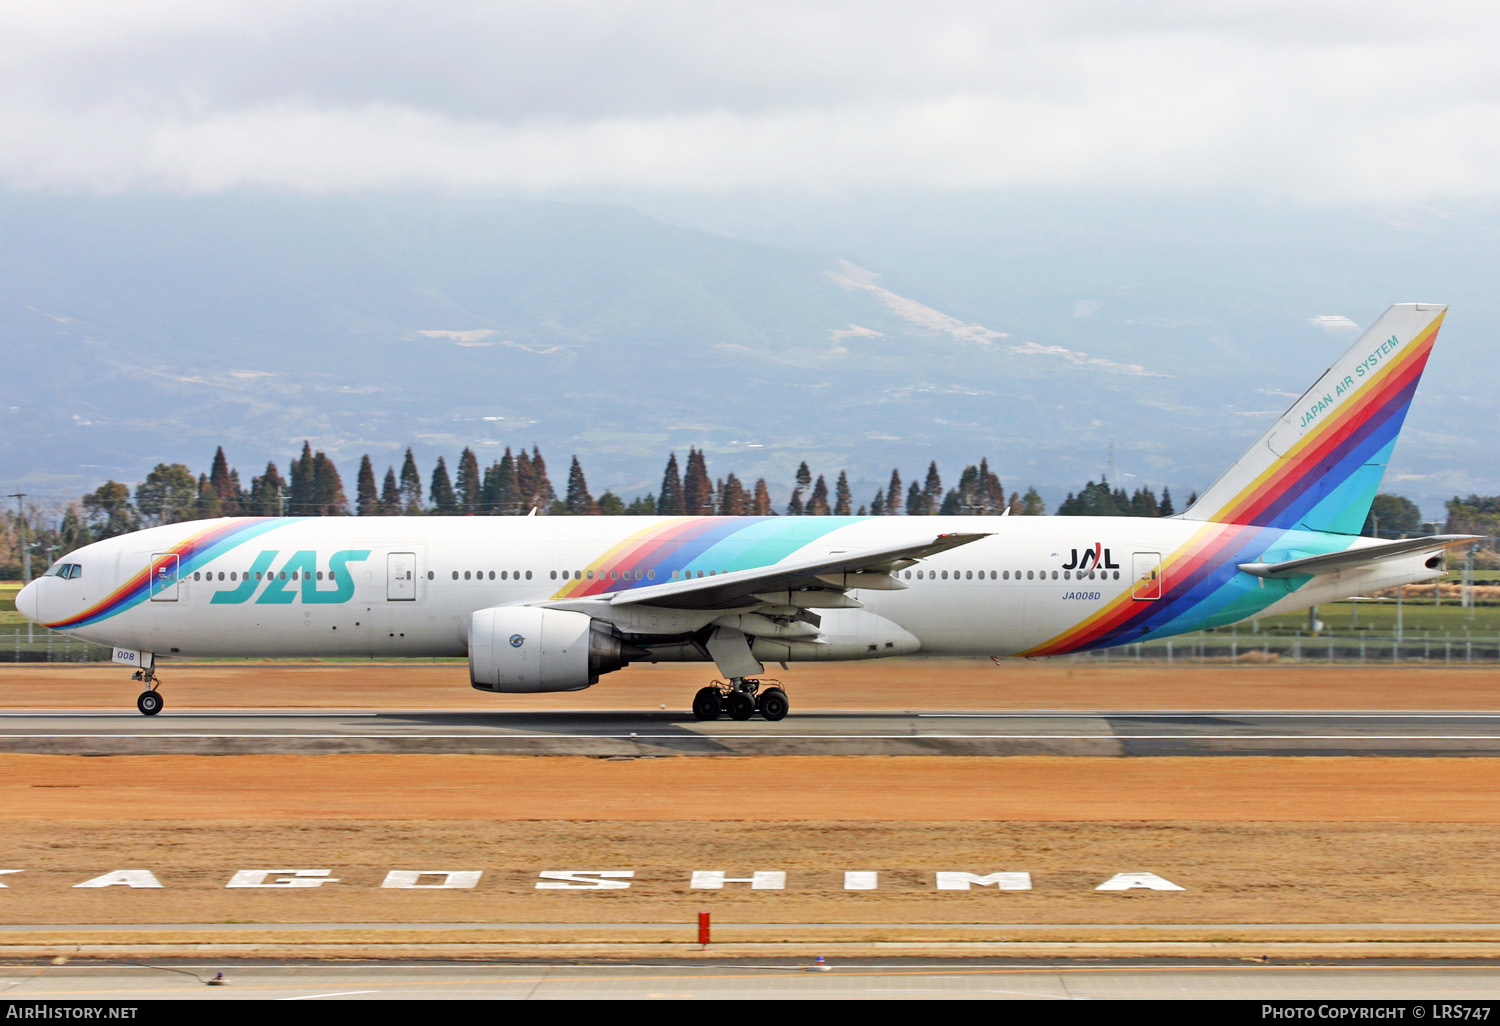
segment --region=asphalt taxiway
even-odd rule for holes
[[[795,713],[781,722],[720,720],[699,722],[679,712],[597,711],[456,712],[449,710],[337,710],[173,711],[151,717],[129,712],[41,710],[0,714],[0,752],[92,755],[381,753],[634,756],[653,755],[991,755],[1156,756],[1275,755],[1500,756],[1500,713],[1436,711],[1117,711],[1083,712],[855,711]]]
[[[1500,998],[1500,968],[1492,963],[1455,964],[1371,962],[1260,966],[1218,961],[1083,964],[988,960],[863,960],[817,967],[811,958],[795,960],[703,961],[624,964],[470,963],[457,962],[364,964],[177,962],[142,965],[0,965],[0,1000],[19,1004],[26,1001],[281,1000],[292,1001],[400,999],[1028,999],[1032,1000],[1185,999],[1307,1001],[1494,1001]]]

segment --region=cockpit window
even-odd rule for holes
[[[70,579],[76,579],[82,576],[82,568],[80,564],[69,564],[66,568],[67,572],[66,576]]]
[[[58,562],[53,564],[42,576],[55,576],[65,579],[75,579],[81,576],[82,568],[80,564]]]
[[[42,576],[62,576],[62,571],[66,565],[60,562],[53,564]]]

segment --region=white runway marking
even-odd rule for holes
[[[1243,711],[1169,712],[1132,712],[1116,711],[1090,713],[1068,712],[984,712],[916,713],[917,718],[972,718],[1019,719],[1034,718],[1057,719],[1194,719],[1209,718],[1300,719],[1500,719],[1500,713],[1466,712],[1266,712]]]
[[[177,717],[211,718],[255,718],[259,717],[284,718],[374,718],[386,715],[417,715],[464,714],[465,710],[426,710],[370,711],[316,710],[310,711],[265,709],[240,711],[183,710],[174,712]],[[123,710],[79,712],[67,710],[25,710],[21,711],[7,711],[0,715],[0,719],[25,718],[49,718],[56,717],[82,719],[100,718],[127,719],[141,716],[138,712]]]
[[[279,1000],[287,1001],[304,1000],[332,997],[379,993],[377,990],[357,990],[359,991],[336,992],[280,998]]]
[[[1335,711],[1187,710],[1129,710],[1067,711],[1063,710],[912,712],[904,710],[815,710],[801,714],[810,717],[895,717],[975,719],[1188,719],[1211,718],[1276,719],[1449,719],[1500,720],[1500,711]],[[161,719],[367,719],[424,716],[507,716],[526,717],[570,715],[567,711],[545,710],[525,710],[494,714],[466,709],[321,710],[314,711],[266,709],[230,711],[185,709],[165,711]],[[84,720],[92,719],[139,720],[140,713],[130,710],[76,712],[68,710],[10,710],[0,713],[0,720],[61,718]],[[588,710],[587,715],[657,718],[655,710]]]
[[[939,740],[1212,740],[1364,741],[1381,740],[1440,741],[1500,741],[1500,735],[1392,734],[1264,734],[1254,733],[1210,734],[1193,733],[1159,734],[1109,733],[1081,734],[1045,733],[1017,734],[982,733],[968,734],[925,733],[879,734],[701,734],[690,733],[636,734],[487,733],[483,734],[429,733],[350,733],[326,734],[278,733],[0,733],[0,740],[72,739],[187,740],[281,739],[292,740],[487,740],[499,741],[544,740],[755,740],[780,741],[796,740],[849,741],[933,739]]]

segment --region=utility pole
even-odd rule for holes
[[[8,497],[16,498],[18,502],[18,514],[21,539],[20,543],[22,555],[22,570],[23,582],[29,582],[31,578],[31,567],[28,535],[23,503],[26,493],[11,493]]]
[[[1461,600],[1461,605],[1469,610],[1467,616],[1471,621],[1474,617],[1473,571],[1474,555],[1478,544],[1472,544],[1467,547],[1462,579]]]

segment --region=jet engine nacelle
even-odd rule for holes
[[[582,690],[598,682],[599,676],[625,666],[630,658],[642,658],[648,653],[624,642],[609,625],[578,612],[531,607],[491,607],[472,614],[469,638],[469,668],[473,688],[503,693],[527,693]]]

